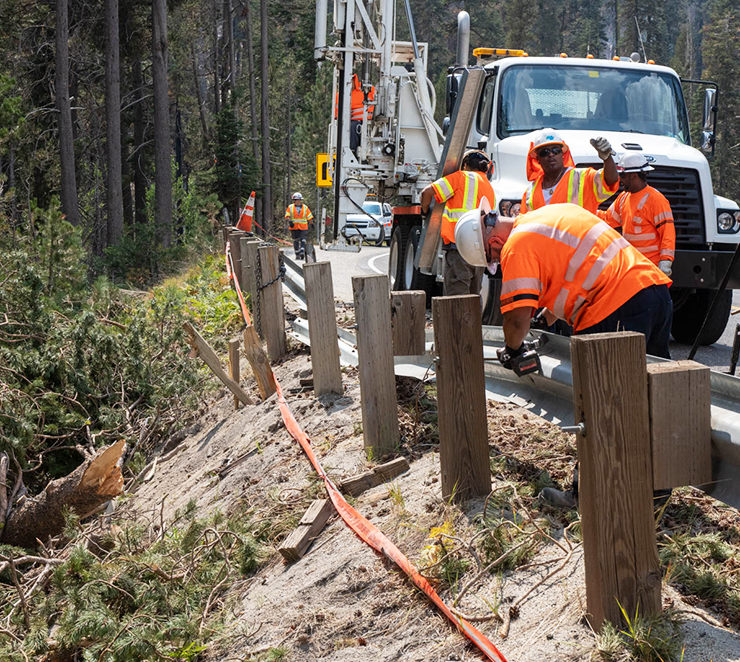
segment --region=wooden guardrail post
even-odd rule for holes
[[[640,615],[653,613],[661,609],[661,579],[652,506],[652,466],[648,404],[645,340],[641,333],[625,332],[574,336],[571,341],[575,422],[585,424],[585,434],[577,435],[579,467],[579,492],[584,551],[588,618],[593,628],[599,631],[606,619],[617,625],[622,622],[621,606],[632,619],[639,608]]]
[[[268,355],[271,360],[277,360],[283,357],[287,352],[284,308],[282,292],[282,282],[278,280],[270,285],[266,285],[276,279],[279,273],[279,250],[277,246],[266,246],[258,249],[259,261],[261,269],[261,289],[259,293],[260,301],[260,325],[267,344]]]
[[[320,396],[331,392],[339,394],[343,393],[338,341],[331,266],[330,262],[305,263],[304,268],[311,357],[315,395]]]
[[[439,354],[436,367],[442,497],[446,499],[453,497],[458,501],[489,494],[491,487],[491,479],[486,408],[480,297],[475,295],[432,298],[435,345]]]
[[[242,249],[242,289],[249,294],[249,302],[253,315],[256,310],[258,294],[256,284],[256,273],[259,247],[262,242],[256,239],[245,238],[240,240]]]
[[[397,291],[391,292],[391,318],[393,341],[393,350],[394,356],[414,356],[424,354],[425,350],[426,296],[423,290]]]
[[[242,268],[241,255],[241,249],[240,240],[242,236],[245,236],[245,233],[239,230],[231,229],[229,235],[230,245],[234,270],[238,279],[241,275]]]
[[[359,372],[361,392],[361,404],[365,449],[376,459],[395,450],[399,441],[399,433],[390,316],[388,276],[383,275],[357,276],[352,278],[357,329],[357,344],[359,359]]]
[[[228,344],[229,368],[230,372],[230,376],[238,385],[240,382],[240,372],[239,349],[239,339],[231,339]],[[234,407],[236,411],[239,407],[239,399],[235,394],[234,399]]]
[[[653,469],[653,488],[657,490],[689,485],[700,485],[712,481],[711,462],[711,401],[710,368],[693,361],[655,363],[647,365]]]

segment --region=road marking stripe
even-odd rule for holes
[[[371,258],[368,262],[368,267],[373,271],[377,273],[382,275],[386,275],[386,272],[379,269],[373,263],[380,258],[389,257],[390,252],[385,252],[387,253],[382,253]]]

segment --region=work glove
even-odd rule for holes
[[[669,260],[660,260],[658,264],[659,269],[667,276],[670,277],[672,273],[672,262]]]
[[[503,348],[496,349],[498,359],[504,369],[514,370],[513,360],[525,351],[525,343],[524,343],[517,349],[513,349],[507,345]]]
[[[596,137],[598,138],[590,139],[590,143],[596,150],[600,159],[604,161],[609,158],[613,154],[615,154],[609,142],[606,138],[602,137]]]

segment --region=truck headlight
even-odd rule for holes
[[[515,216],[520,213],[521,205],[521,201],[519,200],[515,201],[511,200],[502,200],[499,204],[499,213],[503,216]]]
[[[725,211],[719,211],[717,218],[717,225],[719,233],[728,234],[737,233],[740,229],[740,211],[732,211],[729,210]]]

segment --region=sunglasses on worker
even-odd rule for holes
[[[562,146],[556,146],[541,148],[537,153],[538,158],[546,158],[551,154],[556,156],[562,154],[563,150]]]

